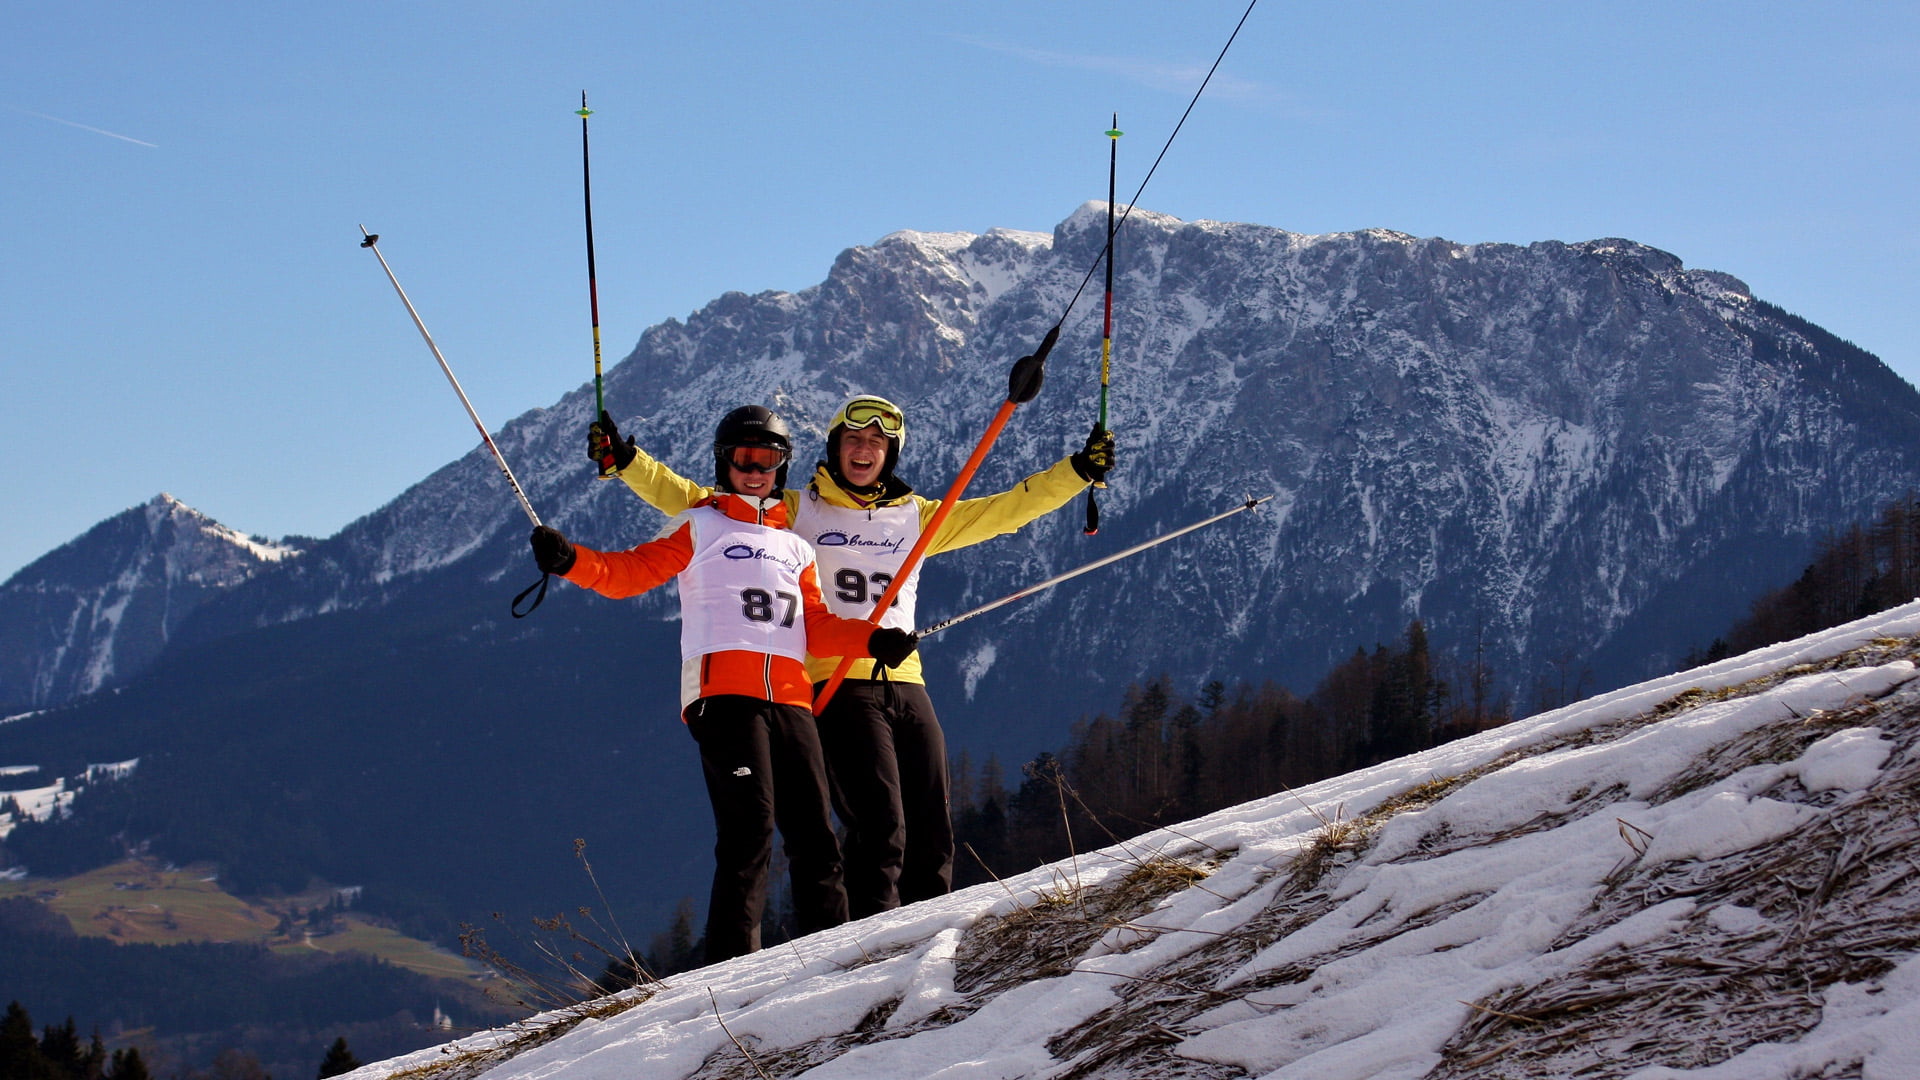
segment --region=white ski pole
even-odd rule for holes
[[[1032,595],[1085,573],[1121,560],[1259,505],[1274,497],[1270,496],[1251,498],[1232,509],[1199,522],[1181,528],[1024,588],[1004,597],[917,631],[917,635],[922,639],[971,618]]]
[[[370,233],[360,225],[364,238],[360,245],[374,253],[416,326],[462,404],[528,518],[536,528],[543,524],[461,386],[384,257],[377,248],[378,234]]]

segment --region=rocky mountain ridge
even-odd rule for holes
[[[1423,619],[1438,651],[1483,656],[1521,708],[1555,677],[1590,691],[1668,669],[1742,612],[1752,595],[1794,574],[1822,533],[1864,518],[1920,477],[1920,395],[1868,354],[1753,297],[1740,281],[1628,240],[1463,245],[1383,230],[1311,236],[1260,225],[1184,221],[1140,209],[1125,217],[1117,247],[1112,422],[1122,447],[1099,538],[1082,538],[1075,508],[1011,537],[930,562],[921,605],[927,622],[1259,494],[1275,494],[1272,509],[956,629],[927,654],[930,675],[970,699],[947,706],[1004,735],[1022,704],[1076,712],[1105,706],[1125,682],[1153,675],[1274,678],[1303,690],[1332,664]],[[608,407],[648,450],[693,478],[708,479],[711,423],[735,403],[765,401],[801,431],[796,479],[815,454],[823,420],[852,391],[882,392],[907,406],[912,436],[901,474],[937,497],[1001,399],[1008,363],[1034,347],[1099,264],[1105,204],[1089,202],[1047,234],[900,232],[842,253],[822,283],[797,293],[727,294],[687,318],[655,325],[605,380]],[[521,515],[479,448],[296,559],[226,590],[185,631],[195,642],[333,611],[378,608],[420,585],[508,595],[530,572]],[[660,519],[619,485],[596,483],[579,450],[592,396],[584,387],[506,424],[496,439],[544,518],[589,543],[611,547],[646,539]],[[1066,319],[1042,397],[1019,410],[970,492],[998,491],[1072,450],[1092,422],[1098,350],[1098,296],[1083,292]],[[674,599],[666,591],[630,603],[642,620],[671,619]]]

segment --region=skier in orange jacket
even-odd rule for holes
[[[778,827],[789,859],[796,915],[804,933],[845,922],[848,910],[840,852],[831,826],[827,776],[811,707],[812,685],[804,662],[809,653],[862,656],[893,667],[912,655],[917,639],[909,632],[833,615],[822,600],[812,548],[789,528],[781,494],[792,445],[784,422],[761,406],[745,406],[728,413],[718,425],[714,445],[716,487],[712,495],[675,516],[657,538],[626,551],[604,552],[574,545],[556,529],[538,526],[530,539],[539,568],[612,598],[629,597],[678,578],[682,611],[681,717],[698,743],[716,826],[716,867],[707,920],[706,959],[712,962],[758,949],[773,831]]]

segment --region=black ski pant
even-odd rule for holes
[[[831,780],[834,808],[846,830],[846,882],[851,916],[857,918],[950,892],[955,847],[950,812],[950,787],[944,735],[923,684],[849,679],[840,687],[817,722]]]
[[[759,949],[773,836],[777,826],[787,856],[796,917],[803,934],[844,923],[849,915],[840,855],[832,825],[822,751],[810,709],[744,696],[722,695],[698,699],[684,713],[688,728],[699,745],[703,771],[716,823],[715,868],[706,927],[705,955],[710,963]]]

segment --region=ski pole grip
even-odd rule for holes
[[[1060,326],[1057,324],[1048,331],[1040,345],[1033,354],[1021,358],[1014,364],[1009,376],[1009,388],[1007,400],[1015,405],[1027,403],[1039,394],[1044,381],[1044,364],[1060,333]]]

